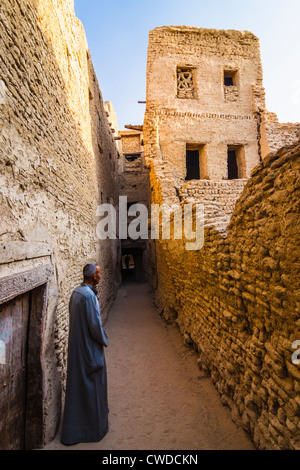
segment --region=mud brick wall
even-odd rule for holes
[[[264,112],[265,134],[267,142],[268,143],[267,148],[268,152],[273,151],[277,151],[282,147],[287,145],[291,145],[299,141],[300,137],[300,123],[280,123],[276,114],[269,112]]]
[[[75,286],[82,281],[82,268],[85,263],[96,260],[101,266],[103,274],[100,285],[100,303],[104,317],[112,301],[118,281],[116,274],[118,247],[115,241],[106,240],[101,242],[96,238],[97,208],[102,194],[117,204],[118,200],[117,152],[112,131],[107,119],[100,90],[95,74],[83,27],[76,17],[72,0],[3,0],[0,9],[0,82],[1,86],[0,113],[0,187],[1,222],[0,240],[4,246],[9,246],[15,257],[6,262],[4,257],[0,259],[0,277],[32,269],[45,261],[45,256],[40,256],[39,246],[47,244],[49,249],[43,251],[52,266],[53,274],[50,283],[42,353],[44,372],[45,441],[53,437],[59,417],[60,391],[64,383],[67,353],[66,348],[68,333],[68,304],[70,295]]]
[[[207,180],[192,180],[185,183],[178,191],[180,201],[184,202],[200,203],[204,203],[204,209],[213,209],[216,216],[226,216],[230,217],[234,209],[237,200],[241,194],[247,182],[247,179],[240,179],[236,180],[213,181]]]
[[[205,227],[204,247],[198,251],[186,251],[184,240],[152,240],[152,248],[155,298],[162,315],[166,320],[177,323],[186,343],[199,352],[199,367],[210,375],[221,397],[222,403],[230,408],[233,419],[249,432],[259,449],[300,449],[300,371],[298,366],[292,362],[293,342],[300,339],[299,304],[299,189],[300,144],[280,150],[277,154],[271,154],[255,168],[235,206],[226,234],[221,234],[212,227]],[[153,203],[162,200],[160,181],[153,166],[149,165]]]
[[[122,141],[122,153],[125,154],[129,154],[133,153],[142,152],[143,151],[141,143],[142,141],[142,136],[141,132],[137,132],[128,130],[129,131],[120,131],[120,134],[122,138],[121,143]]]

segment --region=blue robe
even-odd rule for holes
[[[108,344],[108,338],[102,326],[99,303],[97,297],[97,290],[88,284],[83,283],[74,290],[71,296],[69,306],[70,320],[68,350],[68,361],[65,404],[61,438],[61,442],[66,445],[70,445],[81,442],[96,442],[102,439],[108,430],[107,374],[104,349]]]

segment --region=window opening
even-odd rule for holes
[[[224,73],[224,86],[237,86],[237,71],[227,70],[225,70]]]
[[[135,154],[125,154],[124,157],[124,171],[128,172],[129,171],[142,171],[142,157],[141,153],[137,153]]]
[[[231,77],[226,77],[225,75],[224,80],[224,85],[227,86],[233,86],[233,78]]]
[[[125,155],[125,159],[128,161],[134,161],[138,159],[139,157],[140,159],[140,154],[138,155]]]

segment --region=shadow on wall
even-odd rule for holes
[[[102,95],[97,79],[89,51],[87,49],[86,53],[88,76],[89,90],[89,112],[91,124],[91,132],[93,153],[95,162],[96,172],[96,181],[98,185],[98,192],[94,199],[98,206],[104,202],[113,204],[115,209],[118,204],[119,196],[118,157],[118,152],[104,106]],[[119,239],[113,240],[109,239],[101,240],[98,239],[96,246],[96,260],[100,263],[102,274],[99,286],[100,297],[99,299],[102,321],[105,322],[122,280],[120,271],[121,243]],[[93,233],[97,234],[95,228]]]
[[[73,288],[82,281],[82,267],[87,262],[95,260],[97,249],[94,227],[96,227],[96,206],[99,199],[99,186],[98,181],[102,160],[94,157],[91,139],[89,117],[94,118],[89,112],[88,96],[97,86],[89,75],[84,80],[87,113],[83,120],[80,107],[76,116],[70,100],[78,93],[76,77],[72,75],[67,85],[58,60],[62,59],[71,73],[77,51],[73,54],[59,24],[57,13],[49,3],[44,1],[15,0],[6,2],[1,9],[1,18],[5,27],[2,36],[2,52],[6,59],[0,63],[1,78],[5,85],[5,102],[1,106],[2,139],[0,167],[3,181],[2,229],[1,242],[31,242],[31,248],[42,241],[33,237],[31,230],[40,220],[48,233],[51,252],[49,259],[56,274],[50,281],[45,316],[40,320],[44,328],[40,346],[41,370],[39,385],[34,389],[42,392],[43,400],[42,406],[43,414],[37,433],[40,437],[33,447],[40,447],[54,438],[59,425],[61,402],[61,391],[65,380],[66,352],[68,332],[68,302]],[[14,417],[25,412],[26,391],[13,411],[4,407],[13,426]],[[26,269],[34,269],[39,259],[25,252]],[[6,448],[13,448],[16,441],[9,428],[1,431],[7,435]],[[109,250],[105,259],[107,265],[114,254],[113,250]],[[12,364],[7,362],[4,373],[9,375]],[[111,292],[105,291],[103,303],[111,296]],[[107,133],[107,122],[102,120],[103,131]],[[79,60],[87,59],[85,50]],[[20,269],[11,261],[10,268]],[[70,89],[73,85],[75,90],[70,97]],[[79,72],[84,73],[84,61]],[[31,395],[30,400],[35,403],[36,397]],[[41,11],[46,15],[41,18]]]

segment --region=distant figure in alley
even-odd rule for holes
[[[90,263],[83,268],[83,283],[74,289],[69,304],[70,322],[69,329],[68,362],[65,404],[61,438],[61,442],[66,445],[71,445],[81,442],[96,442],[102,439],[108,430],[107,372],[104,349],[108,344],[108,339],[102,325],[96,287],[101,277],[100,267],[96,264]]]

